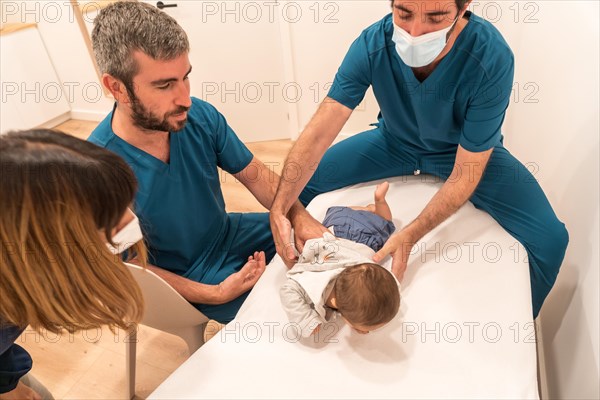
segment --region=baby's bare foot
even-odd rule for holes
[[[375,204],[375,213],[389,221],[393,220],[392,219],[392,215],[391,210],[385,198],[389,188],[389,183],[386,181],[377,186],[374,194]]]
[[[386,201],[385,197],[389,188],[389,184],[387,181],[378,185],[375,191],[374,195],[375,203],[384,202]]]

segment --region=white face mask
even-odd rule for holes
[[[112,240],[116,247],[112,246],[111,244],[107,243],[106,244],[110,252],[114,254],[119,254],[123,252],[138,242],[143,239],[143,237],[138,217],[134,215],[134,218],[124,227],[116,233]]]
[[[447,42],[447,35],[457,21],[458,16],[450,26],[441,30],[414,37],[394,23],[394,31],[392,40],[396,45],[396,50],[404,63],[413,68],[426,66],[433,62],[438,55],[442,52]]]

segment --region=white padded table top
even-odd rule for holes
[[[342,399],[375,398],[537,399],[536,348],[531,306],[529,274],[525,249],[488,215],[468,203],[452,217],[420,241],[413,251],[402,285],[402,302],[399,314],[390,324],[367,335],[359,335],[339,320],[323,326],[318,337],[300,339],[280,305],[279,288],[285,280],[286,268],[278,256],[272,261],[234,320],[194,354],[151,395],[151,399],[278,398],[338,398]],[[413,220],[441,185],[431,176],[390,178],[389,199],[397,229]],[[376,181],[321,195],[310,204],[309,211],[321,221],[328,207],[335,205],[364,205],[371,203]],[[388,259],[385,265],[389,268],[392,262]]]

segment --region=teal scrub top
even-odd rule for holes
[[[497,29],[489,23],[471,12],[464,14],[469,20],[450,51],[427,78],[422,82],[416,79],[412,70],[401,60],[392,41],[393,29],[392,13],[364,30],[351,46],[336,75],[328,96],[353,110],[362,100],[367,90],[371,85],[380,108],[379,126],[384,134],[391,135],[410,150],[426,153],[455,152],[458,144],[467,150],[474,152],[484,151],[502,143],[501,128],[512,92],[514,69],[514,58],[511,50]]]
[[[232,218],[226,213],[225,204],[221,188],[221,177],[217,166],[232,174],[240,172],[251,162],[253,155],[229,126],[224,116],[211,105],[197,98],[192,98],[192,106],[188,113],[188,122],[181,131],[169,133],[170,159],[168,164],[129,144],[114,133],[112,129],[113,110],[92,133],[88,140],[121,156],[132,168],[137,178],[139,187],[135,200],[135,212],[139,217],[149,252],[149,262],[183,276],[192,276],[198,280],[213,273],[209,269],[218,267],[231,243],[226,243],[229,230],[237,228],[235,214]]]

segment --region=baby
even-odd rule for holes
[[[381,266],[373,263],[372,257],[383,245],[395,229],[392,219],[391,211],[385,199],[390,184],[384,182],[377,187],[374,195],[375,203],[364,207],[332,207],[328,209],[323,224],[336,234],[324,233],[322,238],[308,240],[296,265],[287,272],[288,280],[281,288],[280,293],[283,306],[291,322],[297,323],[304,338],[318,332],[322,324],[331,319],[333,313],[337,311],[348,324],[358,332],[364,334],[383,326],[393,319],[398,311],[400,303],[399,285],[392,273]]]

